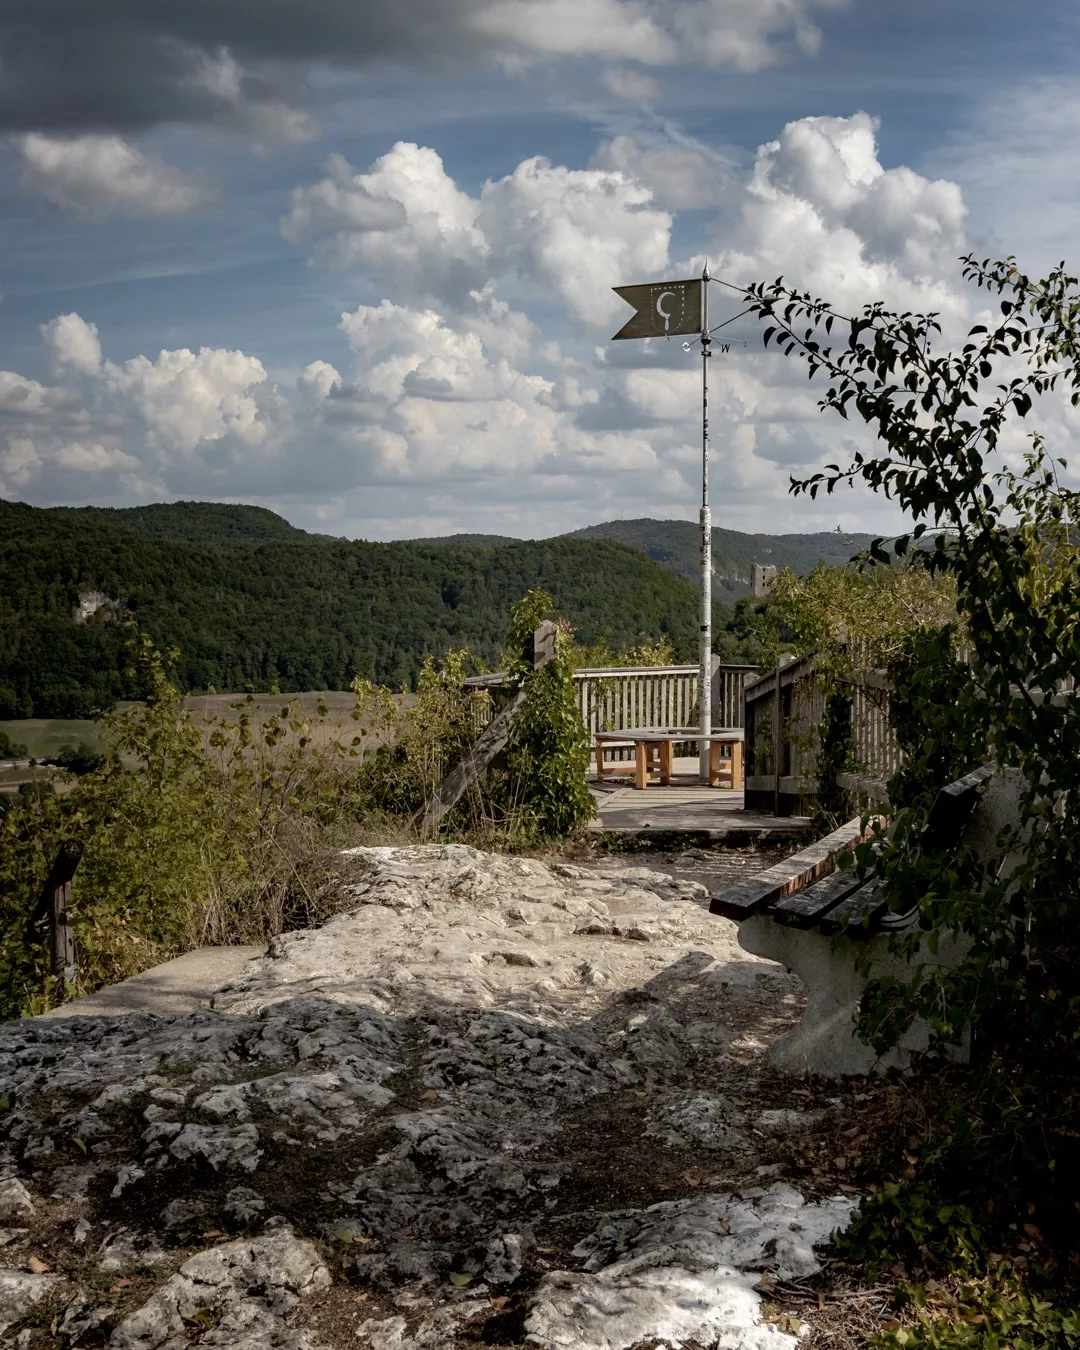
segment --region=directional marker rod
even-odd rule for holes
[[[712,669],[711,596],[711,516],[709,494],[708,363],[711,355],[708,322],[708,298],[709,272],[707,262],[701,278],[702,418],[702,502],[700,516],[701,540],[700,544],[701,566],[700,602],[699,663],[700,714],[699,771],[702,782],[708,786],[710,747],[707,739],[712,729],[711,687]]]

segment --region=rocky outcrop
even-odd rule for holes
[[[612,1350],[659,1337],[777,1348],[794,1338],[762,1322],[754,1282],[763,1270],[811,1271],[815,1245],[847,1217],[851,1199],[807,1200],[786,1184],[761,1184],[766,1121],[737,1101],[731,1087],[752,1077],[763,991],[774,1005],[794,991],[786,975],[737,951],[734,925],[707,915],[703,887],[616,862],[599,868],[486,855],[459,845],[352,851],[354,906],[317,929],[282,936],[198,1013],[36,1019],[0,1027],[0,1220],[14,1236],[0,1251],[10,1324],[51,1318],[70,1344],[129,1350],[178,1350],[193,1344],[289,1350],[351,1344],[363,1350],[451,1350],[460,1331],[486,1325],[491,1343]]]

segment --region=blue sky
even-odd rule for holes
[[[0,120],[5,149],[0,159],[0,495],[33,502],[122,504],[189,497],[260,502],[308,528],[375,539],[472,530],[539,536],[617,516],[696,516],[697,372],[678,346],[608,343],[624,311],[609,286],[699,270],[703,256],[740,283],[783,273],[847,306],[872,299],[941,310],[958,333],[978,305],[959,280],[960,252],[1015,252],[1032,269],[1072,254],[1080,192],[1080,21],[1074,4],[899,0],[401,0],[391,9],[357,0],[218,0],[158,5],[134,27],[123,0],[12,0],[0,17]],[[749,347],[716,364],[715,522],[736,529],[888,528],[886,505],[857,494],[821,506],[787,496],[787,481],[856,443],[818,413],[798,371]],[[1048,424],[1067,456],[1075,422],[1062,411]]]

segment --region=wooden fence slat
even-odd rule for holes
[[[74,934],[69,915],[72,882],[83,854],[83,844],[77,840],[68,840],[62,844],[46,878],[36,907],[31,917],[31,924],[46,916],[48,920],[50,955],[50,968],[52,975],[63,978],[68,992],[75,983],[75,953]]]

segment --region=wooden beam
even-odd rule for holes
[[[970,819],[982,789],[998,769],[996,764],[991,762],[951,783],[939,791],[932,805],[922,837],[924,846],[933,849],[951,846],[959,840]]]
[[[819,925],[822,932],[828,934],[847,931],[852,933],[869,928],[887,907],[882,877],[873,876],[867,880],[844,900],[825,914]]]
[[[828,911],[863,885],[854,870],[848,871],[835,870],[805,888],[775,902],[770,909],[770,914],[779,922],[798,927],[811,927]]]
[[[848,791],[867,796],[873,800],[887,806],[889,802],[887,785],[884,781],[867,776],[854,773],[842,773],[837,775],[836,779],[838,786]]]
[[[67,986],[74,984],[75,964],[75,951],[74,936],[69,917],[71,898],[71,884],[83,854],[83,844],[77,840],[68,840],[62,844],[45,881],[32,921],[45,916],[48,920],[50,951],[50,967],[52,975],[63,977]]]
[[[775,901],[798,891],[832,870],[836,854],[859,843],[864,837],[861,818],[856,817],[820,840],[756,876],[728,888],[711,898],[710,912],[739,921]]]

